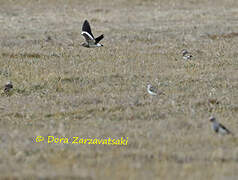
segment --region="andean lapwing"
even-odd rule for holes
[[[9,81],[5,84],[4,89],[4,93],[8,95],[9,95],[10,91],[13,89],[13,85],[11,81]]]
[[[212,117],[209,118],[209,119],[212,124],[211,126],[212,128],[215,132],[215,133],[223,135],[232,134],[231,131],[230,131],[223,125],[216,121],[216,118],[212,116]]]
[[[96,38],[94,38],[93,34],[92,34],[89,22],[86,20],[85,20],[82,27],[82,31],[81,35],[83,35],[86,41],[87,42],[85,42],[81,45],[88,48],[100,47],[103,46],[103,45],[99,43],[101,39],[102,40],[104,37],[104,35],[103,34]]]
[[[148,84],[147,87],[147,92],[151,95],[155,95],[153,96],[157,95],[157,90],[150,84]]]
[[[184,60],[191,60],[192,56],[186,49],[183,49],[182,51],[182,55]]]

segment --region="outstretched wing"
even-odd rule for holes
[[[101,35],[95,39],[95,42],[98,43],[104,38],[104,35],[103,34]]]
[[[85,20],[82,27],[82,32],[87,32],[94,40],[94,37],[91,31],[90,25],[88,21],[86,20]]]

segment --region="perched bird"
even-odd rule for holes
[[[191,60],[192,56],[186,49],[183,49],[182,51],[182,55],[184,60]]]
[[[225,126],[216,121],[216,118],[212,116],[212,117],[209,118],[209,119],[212,124],[212,126],[211,126],[214,131],[219,134],[223,135],[232,134]]]
[[[103,46],[103,45],[99,43],[101,39],[102,40],[104,37],[104,35],[103,34],[96,38],[94,38],[93,34],[92,34],[89,22],[86,20],[85,20],[82,27],[82,31],[81,35],[83,35],[86,41],[87,42],[85,42],[81,45],[88,48],[100,47]]]
[[[13,90],[13,85],[11,81],[9,81],[5,84],[4,89],[4,93],[8,94],[9,93],[12,88]]]
[[[151,95],[155,95],[153,96],[157,95],[157,91],[154,87],[153,88],[151,84],[148,84],[147,87],[147,92]]]

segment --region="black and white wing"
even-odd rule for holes
[[[104,38],[104,35],[103,34],[101,35],[95,39],[95,42],[98,43]]]
[[[95,41],[93,34],[92,34],[89,22],[86,20],[85,20],[83,25],[82,28],[82,33],[81,33],[84,37],[87,42],[90,43],[94,43]]]
[[[91,31],[90,25],[88,21],[86,20],[85,20],[83,25],[82,28],[82,32],[87,32],[94,40],[94,37]]]

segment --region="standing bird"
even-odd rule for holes
[[[150,84],[148,84],[147,87],[147,92],[151,95],[155,95],[153,96],[157,95],[157,90]]]
[[[87,42],[85,42],[81,45],[88,48],[100,47],[103,46],[103,45],[99,43],[101,39],[102,40],[104,37],[104,35],[103,34],[96,38],[94,38],[93,34],[92,34],[89,22],[86,20],[85,20],[82,27],[82,31],[81,35],[83,35],[86,41]]]
[[[216,118],[212,116],[212,117],[209,118],[209,119],[212,124],[212,126],[211,126],[214,131],[219,134],[225,135],[230,134],[232,134],[225,126],[216,121]]]
[[[184,60],[191,60],[192,56],[186,49],[183,49],[182,51],[182,55]]]
[[[11,81],[9,81],[5,84],[4,89],[4,93],[9,94],[10,90],[13,89],[13,86]]]

